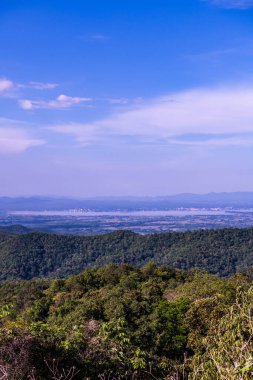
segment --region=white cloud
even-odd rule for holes
[[[16,154],[21,153],[32,147],[40,146],[45,144],[44,140],[31,137],[31,135],[25,126],[25,123],[9,119],[0,118],[0,154]]]
[[[228,88],[198,89],[175,93],[148,101],[125,111],[113,113],[110,117],[92,122],[93,123],[58,125],[50,128],[56,132],[72,135],[79,143],[84,144],[90,143],[96,140],[101,140],[119,137],[133,137],[144,142],[159,142],[159,140],[171,140],[171,143],[179,141],[178,136],[187,135],[214,135],[221,136],[217,140],[224,140],[227,136],[226,143],[231,145],[240,144],[244,144],[245,138],[231,139],[231,135],[240,135],[248,133],[253,133],[253,87],[232,87]]]
[[[28,100],[19,100],[19,104],[22,109],[29,110],[33,109],[33,105],[32,101]]]
[[[0,95],[13,88],[14,87],[14,83],[13,82],[9,80],[4,78],[0,78]]]
[[[45,142],[42,140],[37,139],[33,139],[26,135],[26,133],[17,129],[9,129],[1,128],[0,126],[0,152],[1,154],[12,153],[21,153],[32,147],[43,145]]]
[[[205,0],[203,1],[208,2],[214,5],[216,5],[224,8],[233,9],[247,9],[253,7],[253,0]]]
[[[14,83],[14,82],[8,79],[4,78],[0,78],[0,96],[2,95],[10,97],[18,97],[18,93],[20,89],[25,89],[29,88],[37,90],[50,90],[54,89],[59,86],[57,83],[50,83],[38,82],[32,81],[27,84]]]
[[[75,97],[67,96],[63,94],[61,94],[54,100],[47,101],[43,100],[33,100],[23,99],[19,101],[19,104],[21,108],[25,110],[42,109],[67,109],[77,105],[83,105],[83,104],[91,101],[93,99],[89,98],[79,97]]]

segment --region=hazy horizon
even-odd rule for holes
[[[18,194],[14,196],[4,195],[0,195],[0,198],[36,198],[69,199],[78,200],[99,199],[103,200],[110,199],[122,199],[141,198],[146,199],[144,198],[149,198],[153,199],[158,198],[174,197],[187,196],[194,196],[199,197],[197,196],[221,195],[253,195],[253,191],[241,191],[227,192],[223,192],[211,191],[213,192],[195,193],[188,192],[178,193],[167,194],[161,195],[162,194],[150,195],[144,195],[146,194],[138,195],[102,195],[94,196],[92,195],[83,197],[83,196],[76,197],[69,195],[45,194],[32,194],[22,195]]]
[[[253,81],[252,68],[253,46],[253,0],[130,0],[96,0],[14,1],[2,0],[0,4],[0,40],[1,46],[0,69],[0,196],[30,196],[34,194],[78,198],[124,196],[162,196],[186,193],[196,193],[253,191]]]

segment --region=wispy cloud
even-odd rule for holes
[[[95,143],[100,140],[105,138],[106,134],[106,131],[102,132],[98,126],[92,124],[88,125],[87,125],[76,123],[69,123],[65,124],[60,124],[48,127],[48,129],[54,132],[62,134],[67,135],[73,136],[80,145],[87,145]]]
[[[90,36],[91,41],[92,40],[99,41],[104,41],[110,39],[110,37],[106,35],[100,34],[94,34]]]
[[[74,106],[87,104],[87,103],[92,101],[92,99],[91,98],[79,97],[73,97],[62,94],[55,98],[57,99],[46,101],[48,100],[33,100],[25,99],[19,100],[19,104],[21,108],[25,110],[44,109],[66,109],[70,108]]]
[[[6,93],[6,92],[14,87],[14,83],[11,81],[5,78],[0,78],[0,95]]]
[[[27,89],[40,90],[38,91],[47,90],[51,90],[56,88],[59,86],[57,83],[43,82],[39,82],[31,81],[28,83],[17,83],[9,79],[5,78],[0,78],[0,96],[9,98],[13,98],[15,99],[20,98],[22,92]]]
[[[130,103],[130,99],[126,98],[109,98],[108,100],[110,104],[115,105],[128,105]]]
[[[179,139],[170,139],[168,143],[172,144],[190,146],[195,147],[199,147],[203,146],[208,147],[216,147],[237,146],[245,146],[245,147],[253,145],[253,133],[252,136],[239,136],[229,137],[223,136],[219,138],[209,138],[202,140],[195,139],[197,140],[192,139],[188,141],[187,140],[178,138]]]
[[[220,59],[225,57],[230,56],[239,52],[241,54],[245,52],[242,52],[242,48],[240,45],[240,48],[235,48],[237,47],[222,49],[214,50],[203,52],[192,54],[185,56],[185,58],[193,62],[197,62],[210,61],[215,62],[220,61]]]
[[[41,82],[31,81],[27,84],[19,84],[18,87],[23,88],[32,88],[38,90],[49,90],[57,88],[60,85],[56,83],[47,83]]]
[[[18,121],[7,119],[0,118],[0,154],[15,154],[22,153],[27,150],[27,149],[45,144],[45,141],[41,139],[33,138],[30,133],[26,129],[24,124]]]
[[[95,141],[106,141],[117,138],[129,138],[138,140],[139,142],[180,144],[197,145],[203,144],[216,145],[244,145],[250,141],[241,135],[253,133],[253,87],[238,86],[228,88],[196,89],[175,93],[148,101],[125,111],[115,112],[110,117],[89,123],[56,125],[50,128],[55,132],[71,135],[81,144],[89,144]],[[195,136],[202,135],[214,135],[216,140],[211,139],[200,142],[193,138],[189,142],[185,142],[180,138],[187,135]]]
[[[253,7],[253,0],[201,0],[203,1],[211,3],[211,4],[225,8],[232,9],[247,9]]]
[[[185,55],[184,58],[191,62],[195,64],[195,63],[206,64],[206,63],[217,64],[227,62],[232,60],[236,58],[245,59],[253,56],[253,43],[252,39],[242,39],[240,40],[234,41],[234,46],[229,46],[222,49],[218,49],[202,51],[196,53]]]
[[[130,106],[137,105],[143,102],[143,98],[142,97],[132,98],[120,97],[118,98],[108,98],[107,101],[112,105],[116,105],[122,106],[120,105],[126,106],[126,105]]]
[[[111,37],[107,35],[103,34],[102,34],[96,33],[98,34],[85,35],[77,36],[77,39],[83,40],[89,42],[87,41],[101,42],[106,41],[111,39]]]

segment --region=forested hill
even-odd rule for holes
[[[25,234],[30,232],[34,232],[32,230],[22,225],[16,224],[12,225],[4,226],[0,226],[0,232],[3,232],[17,234]]]
[[[253,380],[253,353],[252,331],[253,293],[252,280],[247,276],[239,273],[229,278],[223,279],[198,270],[183,271],[165,266],[159,268],[150,263],[141,269],[127,265],[111,265],[86,270],[78,275],[63,279],[36,279],[28,281],[0,281],[0,374],[2,379],[17,380],[35,379],[40,380],[72,379],[79,380],[120,379],[131,380],[174,379],[215,380],[234,379]]]
[[[30,279],[34,277],[62,277],[79,273],[87,267],[101,266],[110,263],[126,263],[137,266],[142,266],[151,260],[158,265],[167,265],[183,269],[188,269],[194,267],[202,268],[213,274],[217,274],[221,276],[228,276],[253,264],[253,228],[249,229],[225,229],[179,233],[167,233],[143,236],[127,231],[118,231],[110,234],[86,237],[54,235],[41,233],[16,234],[0,232],[0,279]]]

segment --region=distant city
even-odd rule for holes
[[[165,197],[125,197],[82,199],[43,197],[11,198],[4,197],[0,198],[0,226],[22,225],[32,231],[39,231],[53,233],[83,235],[90,235],[106,233],[121,229],[126,229],[142,234],[203,229],[230,228],[240,228],[253,226],[253,193],[212,193],[203,195],[189,194],[183,194]]]

